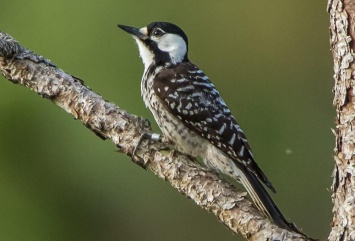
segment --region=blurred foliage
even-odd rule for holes
[[[141,1],[87,1],[1,0],[0,30],[8,33],[25,46],[53,61],[62,69],[83,79],[91,88],[130,112],[153,119],[140,97],[140,80],[143,68],[136,46],[130,37],[116,27],[117,23],[141,27],[153,21],[169,21],[180,25],[190,37],[190,59],[206,72],[219,90],[246,133],[253,149],[257,161],[276,187],[278,194],[273,196],[285,214],[312,236],[323,239],[327,237],[331,220],[331,195],[330,191],[334,140],[332,133],[334,111],[332,107],[332,58],[329,49],[328,30],[329,20],[325,1],[292,0],[288,1],[163,1],[159,0]],[[126,156],[116,153],[114,145],[109,141],[103,142],[72,117],[48,101],[40,98],[26,88],[14,85],[0,77],[1,114],[0,123],[0,240],[12,241],[23,240],[109,241],[114,240],[243,240],[232,235],[214,216],[199,208],[160,179],[131,163]]]

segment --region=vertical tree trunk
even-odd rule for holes
[[[330,43],[334,61],[334,78],[335,82],[334,89],[334,98],[333,103],[336,109],[336,127],[334,131],[336,138],[335,154],[334,158],[336,163],[333,174],[334,179],[332,187],[333,191],[332,200],[334,204],[333,213],[333,218],[329,240],[355,240],[355,141],[355,94],[354,89],[355,81],[354,79],[355,75],[354,52],[355,44],[354,40],[355,36],[355,0],[328,0],[328,10],[330,14]]]

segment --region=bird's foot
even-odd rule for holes
[[[136,145],[133,150],[131,157],[132,160],[136,154],[137,151],[139,146],[141,145],[142,141],[146,139],[150,140],[154,142],[162,142],[163,138],[160,134],[154,133],[142,133]]]

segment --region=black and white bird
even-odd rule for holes
[[[257,207],[278,226],[296,232],[301,233],[295,225],[287,221],[261,183],[263,183],[275,193],[275,189],[255,161],[250,147],[245,135],[217,90],[203,71],[188,60],[188,38],[181,28],[172,23],[164,22],[154,22],[140,29],[122,25],[117,25],[132,36],[138,44],[140,55],[144,64],[144,72],[141,83],[141,93],[145,103],[152,113],[164,136],[174,143],[178,151],[194,157],[202,157],[207,167],[230,176],[243,184]]]

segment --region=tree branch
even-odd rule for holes
[[[29,88],[41,96],[50,100],[68,112],[103,139],[111,139],[121,152],[131,156],[133,149],[137,143],[142,131],[151,131],[149,122],[125,111],[107,101],[84,85],[83,81],[61,70],[48,60],[23,47],[9,35],[0,32],[0,70],[5,77],[12,82]],[[241,234],[245,238],[251,240],[306,240],[306,238],[278,227],[272,223],[259,212],[250,201],[245,198],[246,194],[223,180],[216,174],[206,169],[186,156],[174,151],[165,151],[166,147],[159,143],[150,143],[146,141],[140,145],[133,162],[148,169],[161,178],[167,181],[180,192],[195,201],[196,204],[209,211],[214,213],[232,232]]]
[[[354,52],[355,46],[355,1],[351,0],[328,0],[328,11],[330,14],[330,41],[334,62],[334,78],[335,82],[333,103],[336,108],[336,127],[334,133],[336,137],[335,157],[335,168],[333,172],[334,181],[332,186],[333,192],[332,201],[334,202],[332,229],[328,240],[355,240],[355,177],[354,173],[355,159],[355,135],[354,131],[355,119],[355,95],[354,91],[355,81],[355,67],[354,62],[355,56]]]

